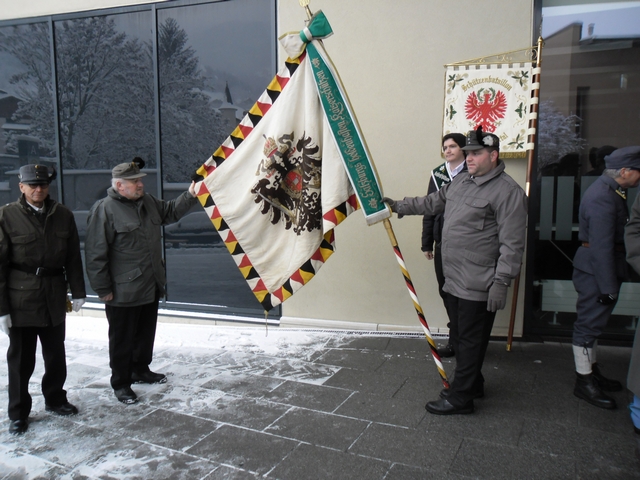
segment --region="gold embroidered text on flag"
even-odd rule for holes
[[[471,61],[446,66],[443,128],[443,135],[454,132],[465,133],[481,125],[484,131],[496,134],[500,139],[500,150],[501,158],[525,158],[528,150],[533,149],[533,143],[528,143],[532,101],[537,103],[537,97],[531,94],[540,84],[531,83],[535,70],[530,62],[481,64]]]
[[[196,172],[203,178],[195,185],[198,196],[256,297],[267,311],[288,298],[311,279],[334,250],[333,228],[359,206],[321,106],[311,66],[304,52],[298,59],[289,59],[260,98],[226,141]]]

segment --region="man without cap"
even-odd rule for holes
[[[112,186],[107,191],[107,196],[94,204],[89,213],[85,245],[86,272],[91,286],[105,304],[105,309],[109,325],[109,349],[111,374],[111,385],[118,400],[126,404],[137,403],[137,396],[131,388],[131,383],[166,383],[166,375],[152,372],[149,367],[152,361],[159,300],[165,293],[166,275],[162,257],[161,226],[176,222],[197,202],[193,182],[188,190],[175,199],[167,202],[145,193],[142,179],[146,174],[139,170],[145,165],[143,160],[137,157],[132,162],[119,164],[112,171]]]
[[[439,190],[447,184],[459,173],[466,169],[465,153],[462,149],[466,144],[466,137],[460,133],[449,133],[442,138],[442,147],[444,154],[445,162],[432,170],[427,195]],[[441,246],[442,236],[443,214],[436,215],[424,215],[423,219],[422,240],[422,250],[428,260],[434,260],[434,265],[439,293],[447,310],[446,293],[443,289],[445,281],[442,264]],[[451,357],[455,355],[451,338],[445,346],[436,350],[441,357]],[[446,326],[451,329],[450,320]]]
[[[581,244],[574,257],[573,283],[578,294],[576,308],[577,316],[573,329],[573,351],[577,377],[573,394],[598,408],[616,409],[616,401],[602,392],[622,390],[622,383],[604,377],[597,362],[597,339],[601,335],[616,304],[621,284],[627,277],[627,264],[625,258],[624,230],[629,217],[626,196],[627,189],[640,184],[640,155],[631,146],[616,150],[605,158],[606,167],[603,173],[585,192],[579,207],[579,240]]]
[[[451,317],[451,337],[457,361],[453,380],[448,390],[443,390],[438,400],[428,402],[426,408],[430,413],[444,415],[473,413],[474,399],[484,397],[484,381],[481,370],[496,312],[505,307],[508,288],[512,279],[519,273],[524,248],[527,207],[527,198],[521,187],[505,172],[505,165],[499,158],[499,140],[496,135],[482,132],[480,127],[468,133],[465,147],[467,171],[461,173],[437,192],[425,197],[406,197],[400,201],[384,198],[399,218],[405,215],[434,215],[445,212],[442,236],[442,256],[448,307]]]
[[[68,402],[64,385],[67,376],[65,345],[65,320],[67,309],[67,290],[71,290],[73,311],[79,311],[86,296],[78,232],[72,211],[49,197],[49,184],[56,176],[55,170],[49,171],[48,166],[31,164],[20,167],[19,173],[21,196],[18,201],[0,207],[0,329],[9,336],[10,342],[7,352],[10,434],[22,434],[28,429],[28,418],[32,405],[32,399],[29,393],[29,381],[35,367],[37,340],[40,339],[45,371],[41,385],[46,410],[61,415],[77,415],[78,409]]]

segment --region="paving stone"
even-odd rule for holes
[[[368,393],[391,397],[401,388],[405,381],[405,377],[397,374],[382,374],[378,372],[374,372],[364,371],[347,368],[342,368],[322,385],[347,389],[364,393]]]
[[[357,350],[335,349],[330,349],[314,361],[318,364],[331,365],[369,371],[377,370],[386,360],[389,355],[382,352],[371,350]]]
[[[215,400],[205,408],[199,409],[195,415],[222,423],[227,423],[257,430],[263,430],[274,422],[288,411],[290,407],[268,401],[225,395]]]
[[[462,441],[447,436],[435,434],[422,429],[409,429],[395,426],[383,425],[374,423],[364,432],[350,449],[349,453],[400,463],[419,468],[426,468],[438,473],[447,471]]]
[[[155,410],[129,426],[129,433],[135,438],[143,441],[179,451],[186,451],[192,446],[215,431],[218,425],[216,422],[164,410]]]
[[[265,395],[264,398],[275,402],[316,410],[328,412],[332,412],[350,396],[352,392],[345,389],[337,388],[326,386],[320,386],[298,382],[287,381]]]
[[[353,442],[369,424],[369,422],[339,415],[324,413],[306,409],[292,408],[264,431],[277,435],[302,441],[314,445],[322,446],[342,451],[346,451]]]
[[[277,379],[254,375],[239,373],[224,372],[200,386],[204,388],[213,389],[240,396],[261,397],[285,382],[281,379]]]
[[[284,480],[317,479],[365,479],[370,480],[383,479],[390,466],[389,462],[364,457],[310,445],[302,444],[283,460],[268,476]]]
[[[386,360],[376,371],[381,374],[397,374],[399,373],[406,377],[411,376],[422,377],[426,376],[428,372],[432,373],[437,372],[437,367],[431,358],[424,356],[421,358],[409,357],[396,354],[392,356],[389,356]]]
[[[104,454],[98,455],[82,464],[75,467],[69,474],[70,478],[103,478],[107,479],[124,478],[128,479],[179,480],[188,480],[196,478],[210,478],[209,474],[219,468],[217,464],[192,456],[139,441],[136,446],[125,448],[113,449]]]
[[[392,337],[389,341],[386,351],[389,352],[400,352],[406,355],[419,357],[430,356],[430,347],[425,335],[420,335],[422,336],[412,338]],[[441,342],[441,346],[446,346],[446,341],[438,338],[437,344]]]
[[[576,459],[583,471],[599,472],[608,465],[615,469],[628,470],[632,471],[640,468],[640,462],[634,458],[634,446],[632,430],[628,430],[625,434],[606,433],[593,429],[581,427],[573,428],[551,422],[536,420],[526,420],[518,446],[524,449],[552,455],[564,455]]]
[[[558,479],[575,478],[576,470],[575,460],[569,457],[556,455],[545,454],[524,449],[475,440],[465,439],[457,452],[450,468],[451,473],[477,478],[506,479],[526,478],[533,479]]]
[[[189,454],[227,465],[244,469],[261,474],[264,474],[272,469],[299,444],[295,441],[268,434],[229,425],[224,425],[185,451]]]
[[[386,350],[391,340],[389,337],[379,336],[374,337],[370,336],[356,336],[336,335],[328,339],[325,345],[325,349],[340,349],[371,350],[377,350],[382,351]]]
[[[376,395],[361,393],[355,393],[344,402],[334,413],[351,417],[364,419],[375,422],[414,428],[420,423],[426,412],[422,401],[415,399],[412,401]]]

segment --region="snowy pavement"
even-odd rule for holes
[[[588,405],[572,396],[574,377],[570,345],[555,343],[535,344],[515,343],[511,352],[505,350],[504,342],[491,342],[484,368],[486,398],[476,401],[476,414],[443,418],[425,413],[424,402],[436,398],[442,385],[423,337],[412,335],[313,331],[159,323],[152,370],[168,374],[166,385],[133,385],[141,401],[128,407],[116,401],[109,384],[107,325],[103,318],[70,316],[67,323],[68,398],[81,410],[78,416],[61,417],[45,412],[39,384],[43,372],[40,356],[29,388],[34,399],[28,432],[21,436],[8,435],[6,388],[0,389],[0,414],[5,420],[0,435],[0,479],[324,479],[525,478],[640,478],[640,462],[635,458],[633,431],[627,408],[628,392],[613,394],[621,408],[608,412]],[[629,347],[600,347],[599,360],[608,376],[624,380],[631,351]],[[5,360],[0,365],[0,382],[6,386],[7,370]],[[452,375],[455,359],[444,359],[446,372]],[[0,347],[5,352],[9,340],[2,335]]]

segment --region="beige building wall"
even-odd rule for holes
[[[335,33],[324,42],[348,93],[376,165],[386,196],[394,198],[426,194],[430,170],[442,162],[440,155],[444,85],[444,64],[531,46],[533,18],[533,0],[499,0],[483,6],[472,0],[445,2],[434,0],[311,0],[312,11],[323,9]],[[422,331],[383,224],[367,227],[361,212],[356,212],[336,228],[336,252],[311,282],[283,304],[282,326],[331,327],[377,330]],[[420,249],[421,217],[406,217],[399,221],[394,215],[391,223],[429,325],[434,333],[446,331],[446,315],[439,296],[432,262],[427,261]],[[0,18],[15,18],[143,3],[149,2],[121,0],[98,0],[9,2],[2,0]],[[296,0],[279,0],[277,15],[279,34],[303,28],[306,15]],[[526,160],[507,160],[507,171],[524,187],[526,171]],[[494,334],[506,336],[510,310],[510,304],[497,316]],[[521,283],[515,335],[521,332],[524,287]],[[279,66],[286,57],[284,51],[279,49]]]

